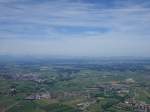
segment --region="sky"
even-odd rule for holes
[[[44,56],[77,56],[100,57],[123,56],[148,57],[150,57],[150,0],[0,0],[0,55],[21,55]]]

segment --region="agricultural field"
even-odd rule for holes
[[[132,61],[110,60],[85,61],[77,60],[63,60],[61,61],[47,61],[43,62],[37,61],[31,63],[27,61],[28,62],[1,62],[0,65],[0,112],[136,112],[141,112],[143,109],[143,112],[149,112],[150,106],[150,60],[136,60]],[[142,108],[138,107],[139,104]]]

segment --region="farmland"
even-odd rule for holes
[[[135,112],[133,111],[142,112],[140,111],[148,112],[150,108],[150,70],[150,60],[133,60],[135,61],[109,60],[86,61],[76,60],[63,60],[61,61],[51,61],[43,62],[35,61],[31,63],[27,62],[1,62],[0,67],[0,112]]]

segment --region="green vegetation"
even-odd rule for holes
[[[119,64],[121,63],[84,64],[52,64],[47,62],[46,64],[40,63],[26,63],[22,64],[18,63],[14,64],[15,63],[9,64],[5,63],[0,65],[0,111],[5,112],[134,112],[134,107],[126,106],[125,102],[129,99],[133,99],[139,102],[144,102],[144,104],[149,105],[150,103],[150,70],[149,68],[150,64],[142,62],[133,63],[129,63],[131,62]]]

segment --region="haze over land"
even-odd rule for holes
[[[0,112],[150,112],[150,30],[150,0],[0,0]]]
[[[150,25],[150,0],[0,0],[0,55],[17,55],[48,56],[86,56],[90,57],[117,56],[127,56],[146,57],[150,57],[150,31],[149,33]]]

